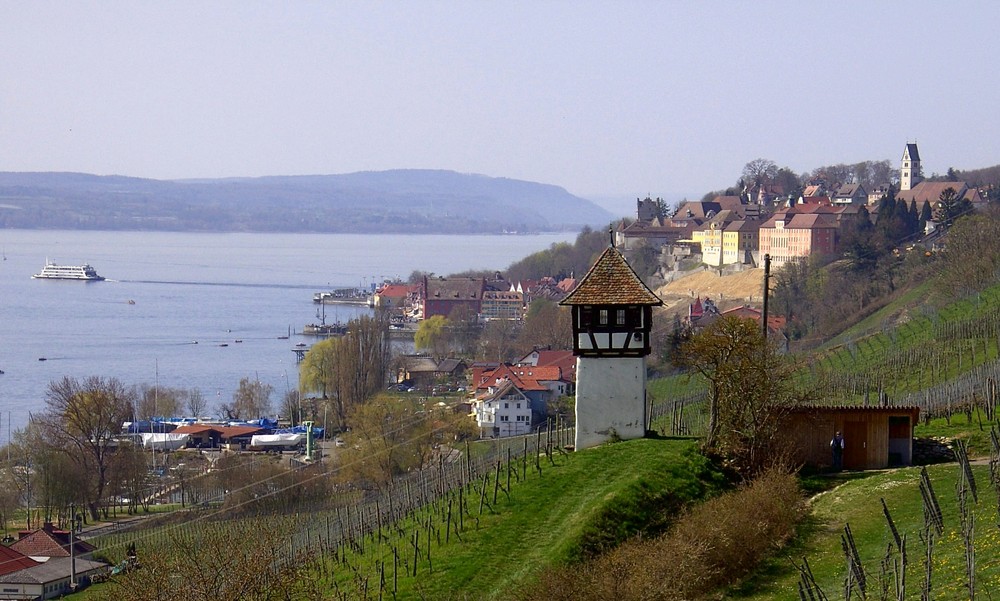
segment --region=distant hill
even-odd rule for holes
[[[613,219],[611,213],[554,185],[438,170],[395,170],[335,175],[283,176],[188,180],[161,180],[73,173],[22,173],[0,172],[0,228],[195,231],[346,232],[379,233],[474,233],[575,231],[586,225],[603,227]]]

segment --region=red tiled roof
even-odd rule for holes
[[[225,426],[217,429],[220,433],[222,438],[227,439],[244,436],[250,436],[261,432],[263,428],[247,426]]]
[[[618,250],[609,246],[581,280],[577,287],[560,302],[561,305],[644,305],[659,306],[663,303],[641,280]]]
[[[382,297],[399,298],[405,298],[410,294],[419,290],[420,286],[418,285],[394,284],[387,284],[378,290],[376,293]]]
[[[0,544],[0,575],[9,574],[20,570],[30,568],[41,564],[40,563],[9,547]]]
[[[903,200],[908,203],[915,201],[919,204],[927,202],[935,204],[940,200],[940,196],[946,189],[950,188],[954,190],[956,194],[964,196],[968,188],[966,182],[959,181],[957,182],[936,182],[922,181],[909,190],[902,190],[896,193],[896,201]]]
[[[69,557],[69,531],[61,530],[52,528],[48,523],[44,528],[30,532],[22,532],[23,537],[11,544],[10,548],[26,556],[51,557]],[[77,539],[72,542],[78,555],[90,553],[97,548],[82,540]]]
[[[192,424],[178,427],[172,432],[175,434],[188,434],[195,435],[211,431],[218,431],[218,427],[216,425],[215,427],[207,425],[198,425]]]

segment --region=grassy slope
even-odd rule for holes
[[[862,474],[814,497],[812,517],[803,528],[803,537],[785,555],[772,561],[740,590],[732,592],[727,598],[757,600],[798,600],[798,573],[793,566],[806,558],[818,583],[829,598],[841,598],[846,566],[840,540],[845,524],[849,524],[869,580],[869,595],[877,588],[879,563],[892,539],[879,499],[885,499],[900,535],[906,535],[909,566],[907,573],[907,599],[918,598],[923,576],[924,547],[918,536],[923,524],[918,467]],[[935,544],[932,599],[962,599],[965,579],[963,548],[955,490],[958,469],[956,464],[929,466],[928,472],[944,516],[944,535]],[[988,590],[995,599],[1000,591],[1000,531],[997,527],[997,492],[990,487],[987,466],[974,466],[979,489],[979,504],[975,507],[976,525],[977,587],[981,594]]]
[[[472,517],[465,517],[466,530],[460,542],[452,535],[450,543],[432,546],[433,574],[422,564],[417,577],[399,577],[399,598],[412,598],[420,594],[427,598],[471,597],[504,598],[543,567],[571,559],[579,554],[582,539],[599,540],[606,536],[614,536],[649,519],[650,510],[658,504],[672,514],[682,505],[711,493],[723,485],[723,478],[694,453],[695,442],[691,440],[646,439],[607,445],[557,458],[555,467],[544,459],[541,476],[532,471],[526,481],[512,485],[511,501],[505,501],[503,493],[494,513],[484,512],[477,530]],[[356,565],[370,564],[373,558],[370,551],[365,558],[351,558]],[[382,548],[381,557],[391,559],[391,549]],[[610,526],[620,532],[608,534],[604,529]],[[340,587],[350,589],[349,582],[341,581]]]

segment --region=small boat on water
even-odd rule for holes
[[[96,271],[91,265],[87,264],[79,266],[74,266],[58,265],[52,262],[48,261],[39,274],[34,274],[30,277],[37,279],[64,279],[69,280],[102,281],[106,279],[102,276],[98,275]]]

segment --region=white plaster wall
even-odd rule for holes
[[[646,377],[645,358],[601,358],[577,357],[576,430],[575,448],[579,450],[599,445],[609,440],[612,428],[621,439],[642,438],[645,434],[645,399]]]

